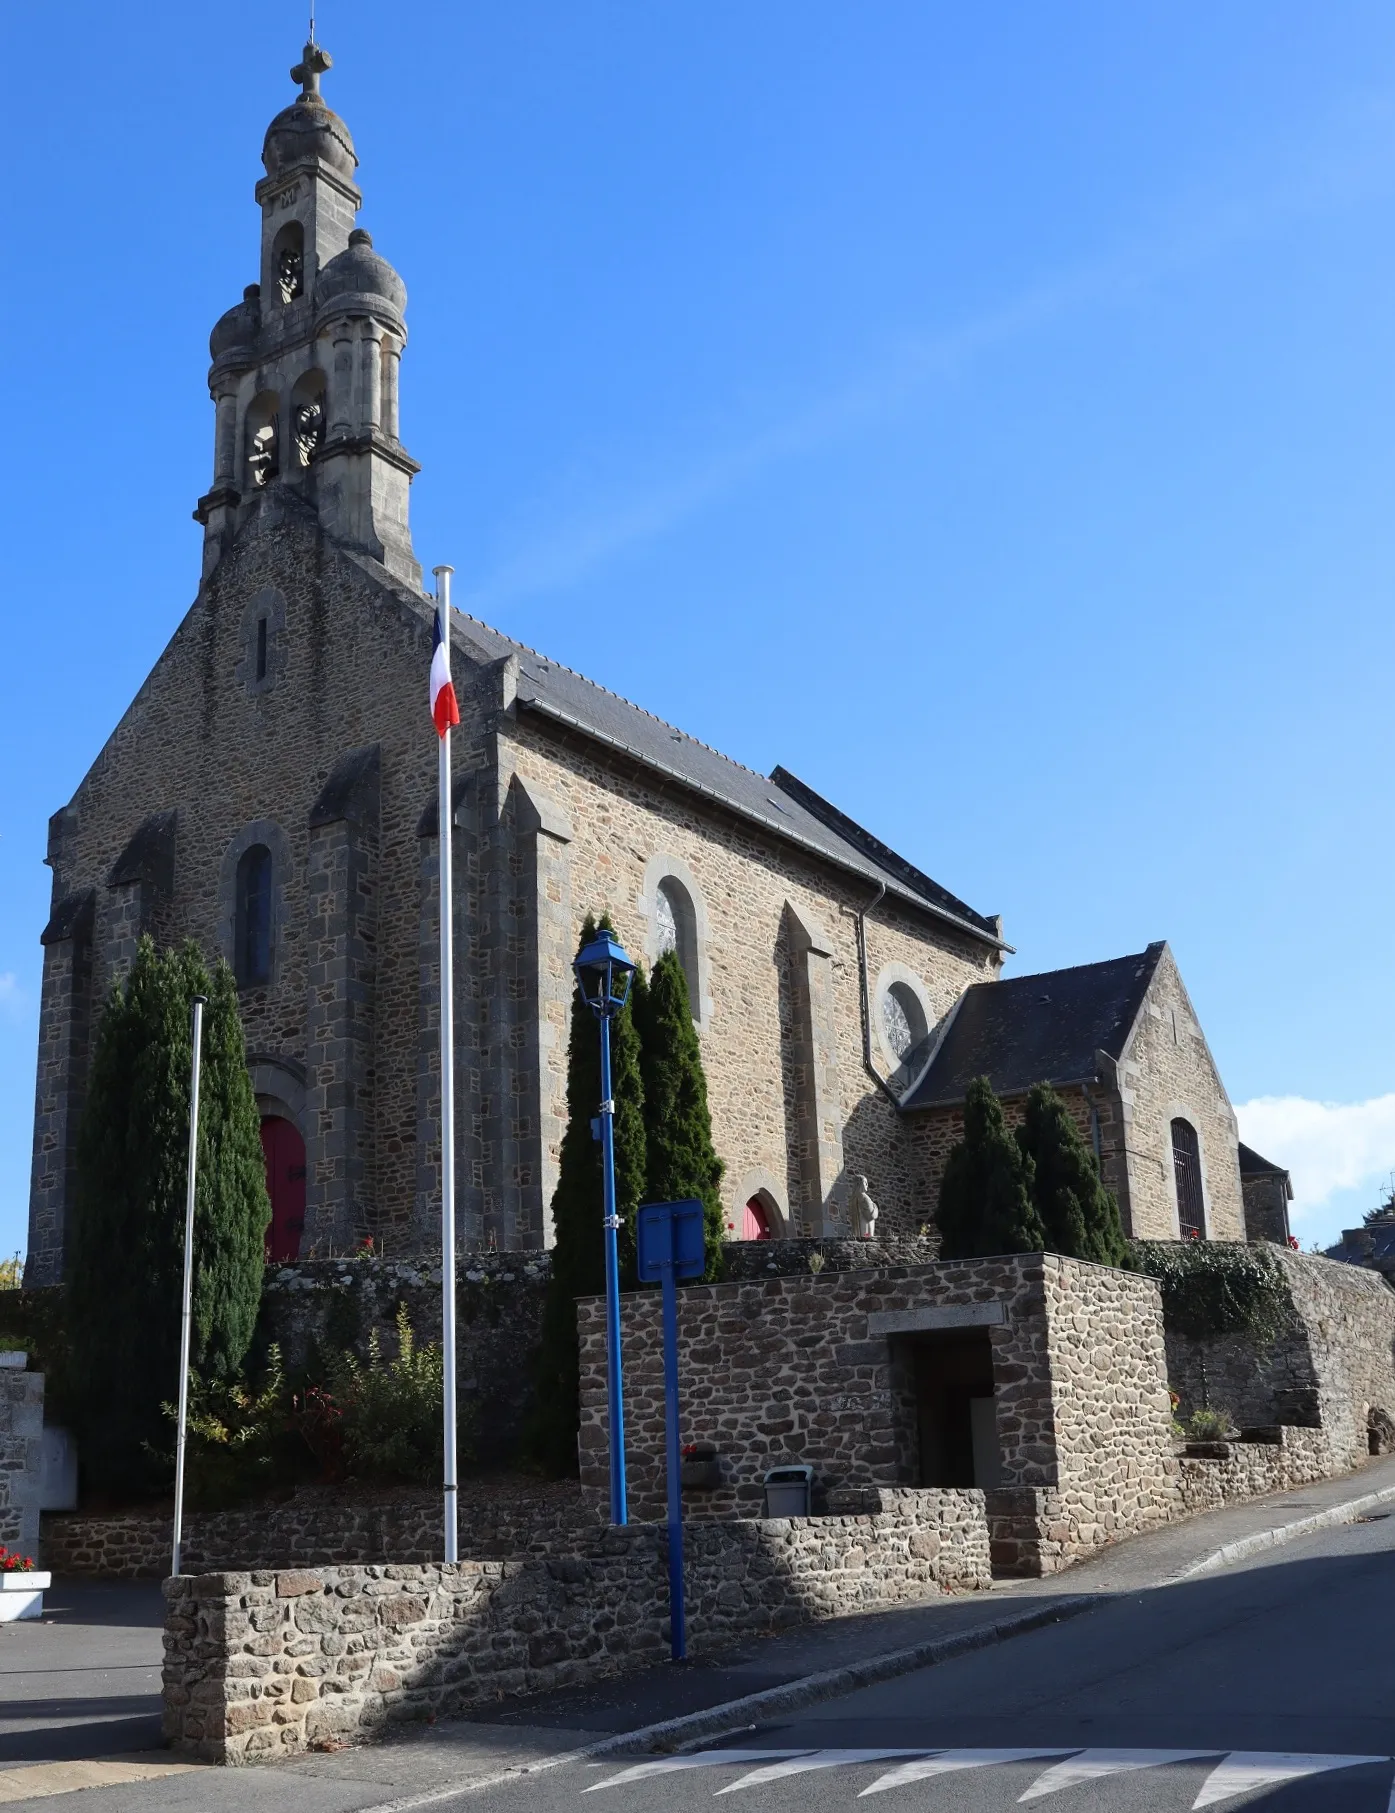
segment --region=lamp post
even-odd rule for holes
[[[602,1153],[607,1313],[607,1364],[611,1522],[617,1526],[628,1523],[622,1388],[617,1234],[620,1222],[616,1209],[613,1130],[614,1110],[611,1076],[610,1021],[626,1004],[635,967],[610,931],[603,928],[578,954],[573,965],[582,997],[599,1019],[601,1060],[600,1130]]]

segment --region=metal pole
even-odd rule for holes
[[[458,1560],[457,1415],[456,1402],[456,1259],[454,1185],[454,1092],[451,833],[453,813],[450,728],[439,738],[438,813],[440,927],[441,1039],[442,1293],[443,1341],[443,1485],[444,1561],[451,1564]],[[450,657],[450,582],[453,568],[442,565],[433,569],[437,582],[437,601],[448,673]]]
[[[674,1225],[671,1219],[667,1223],[670,1253],[662,1274],[667,1467],[668,1562],[671,1636],[671,1656],[674,1661],[684,1661],[686,1652],[680,1433],[679,1422],[677,1295],[675,1275]]]
[[[205,997],[194,996],[192,1006],[192,1048],[181,1323],[180,1364],[178,1399],[175,1497],[174,1505],[171,1576],[180,1575],[188,1406],[188,1387],[191,1345],[193,1267],[202,1026]]]
[[[607,1315],[607,1363],[611,1518],[613,1525],[624,1525],[628,1521],[620,1338],[621,1334],[618,1269],[618,1240],[619,1217],[616,1211],[613,1136],[614,1103],[612,1097],[610,1031],[610,1018],[603,1004],[600,1016],[602,1101],[600,1107],[603,1178]]]

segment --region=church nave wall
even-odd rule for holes
[[[553,1028],[542,1111],[559,1133],[565,1114],[565,1047],[570,953],[584,913],[608,911],[631,954],[654,953],[654,918],[662,911],[653,879],[669,865],[699,893],[705,931],[702,958],[709,991],[699,1026],[717,1149],[725,1161],[729,1219],[740,1232],[740,1190],[756,1174],[783,1184],[777,1207],[792,1232],[845,1233],[848,1179],[863,1174],[885,1218],[878,1231],[910,1233],[929,1213],[911,1175],[909,1145],[897,1111],[864,1070],[855,912],[871,905],[876,888],[786,846],[757,828],[637,769],[622,776],[591,747],[549,736],[521,720],[501,738],[500,764],[531,792],[555,803],[566,820],[565,865],[570,902],[570,937],[554,940],[540,1012]],[[891,960],[913,969],[941,1012],[972,982],[991,976],[988,949],[884,901],[867,927],[872,978]],[[822,1127],[811,1124],[812,1085],[799,1037],[800,1006],[792,965],[790,908],[797,924],[816,928],[835,1048],[824,1061]],[[810,1174],[829,1176],[826,1197],[810,1198]],[[831,1174],[827,1151],[836,1139],[842,1158]],[[808,1160],[811,1140],[824,1148],[818,1164]]]

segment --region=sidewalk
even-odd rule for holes
[[[991,1628],[1011,1620],[1075,1614],[1111,1596],[1147,1590],[1192,1574],[1218,1551],[1272,1539],[1272,1534],[1385,1492],[1395,1511],[1395,1456],[1339,1479],[1216,1512],[1129,1541],[1046,1581],[1002,1581],[989,1592],[938,1598],[898,1609],[806,1626],[750,1642],[711,1658],[493,1706],[435,1726],[398,1728],[378,1744],[299,1759],[272,1769],[199,1770],[199,1791],[192,1796],[189,1774],[150,1780],[149,1770],[171,1759],[157,1745],[160,1593],[153,1584],[77,1584],[53,1593],[54,1621],[0,1629],[0,1802],[20,1805],[4,1779],[21,1762],[127,1755],[130,1783],[93,1788],[103,1813],[207,1803],[229,1813],[257,1804],[274,1782],[282,1813],[345,1813],[491,1780],[676,1720],[679,1729],[647,1735],[640,1745],[669,1749],[753,1721],[767,1710],[732,1705],[756,1694],[778,1694],[788,1706],[847,1689],[847,1671],[887,1675],[918,1663],[893,1658],[929,1645],[991,1639]],[[82,1785],[55,1772],[25,1770],[25,1797]]]

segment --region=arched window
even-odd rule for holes
[[[672,875],[663,877],[656,890],[654,907],[656,954],[661,955],[671,950],[676,952],[686,977],[691,1011],[695,1019],[701,1017],[696,914],[691,896],[682,882]]]
[[[235,969],[238,982],[245,986],[262,985],[270,981],[272,956],[272,897],[273,869],[271,851],[263,844],[255,844],[244,851],[238,863],[236,884]]]
[[[1178,1117],[1170,1122],[1180,1237],[1185,1240],[1205,1237],[1205,1216],[1199,1141],[1196,1129],[1188,1120]]]

